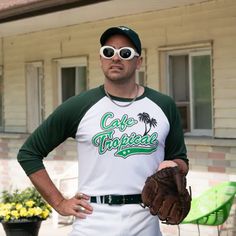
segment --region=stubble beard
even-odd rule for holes
[[[121,84],[126,83],[132,79],[135,75],[135,73],[131,73],[124,75],[118,74],[120,75],[115,75],[112,73],[107,72],[106,74],[105,72],[105,76],[107,80],[116,84]]]

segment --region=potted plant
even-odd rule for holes
[[[34,187],[29,187],[21,191],[17,189],[12,192],[7,191],[3,191],[0,200],[0,220],[2,224],[7,236],[37,236],[39,231],[40,226],[42,221],[47,219],[51,214],[52,210],[50,206],[44,200],[38,192]]]

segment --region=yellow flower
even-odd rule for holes
[[[4,217],[4,221],[9,221],[11,217],[9,214]]]
[[[42,209],[39,207],[35,207],[34,210],[34,214],[35,216],[39,216],[42,212]]]
[[[19,210],[23,207],[23,205],[19,203],[16,204],[16,209]]]
[[[50,211],[47,209],[44,210],[44,212],[43,210],[41,215],[43,219],[46,219],[49,215]]]
[[[26,205],[26,206],[30,207],[34,207],[32,206],[36,203],[32,200],[30,200],[25,203]]]
[[[11,210],[11,215],[16,219],[20,218],[19,217],[19,214],[17,210],[13,210],[12,212]]]
[[[50,205],[46,202],[44,200],[35,188],[28,188],[22,191],[16,190],[13,193],[5,191],[1,197],[2,197],[3,202],[0,202],[0,221],[14,221],[20,219],[24,219],[34,217],[32,218],[37,218],[46,219],[51,215],[52,209]]]
[[[29,208],[27,212],[27,217],[31,217],[34,216],[34,208]]]
[[[26,217],[27,215],[27,211],[25,207],[22,207],[20,210],[20,216],[22,217]]]
[[[11,209],[12,208],[12,204],[10,203],[6,203],[5,206],[6,209]]]
[[[3,209],[1,210],[0,211],[0,216],[4,217],[10,213],[11,212],[7,209]]]

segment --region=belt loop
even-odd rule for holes
[[[110,195],[108,195],[108,204],[111,205],[112,205],[112,196]]]
[[[101,197],[97,196],[96,199],[97,203],[101,204],[102,202],[101,201]]]

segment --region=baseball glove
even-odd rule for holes
[[[162,169],[151,176],[147,178],[141,195],[142,199],[142,207],[149,207],[150,213],[153,215],[157,215],[162,222],[163,223],[175,225],[180,223],[186,217],[190,210],[191,204],[191,188],[189,192],[186,188],[186,179],[185,175],[180,172],[178,167],[169,167]]]

